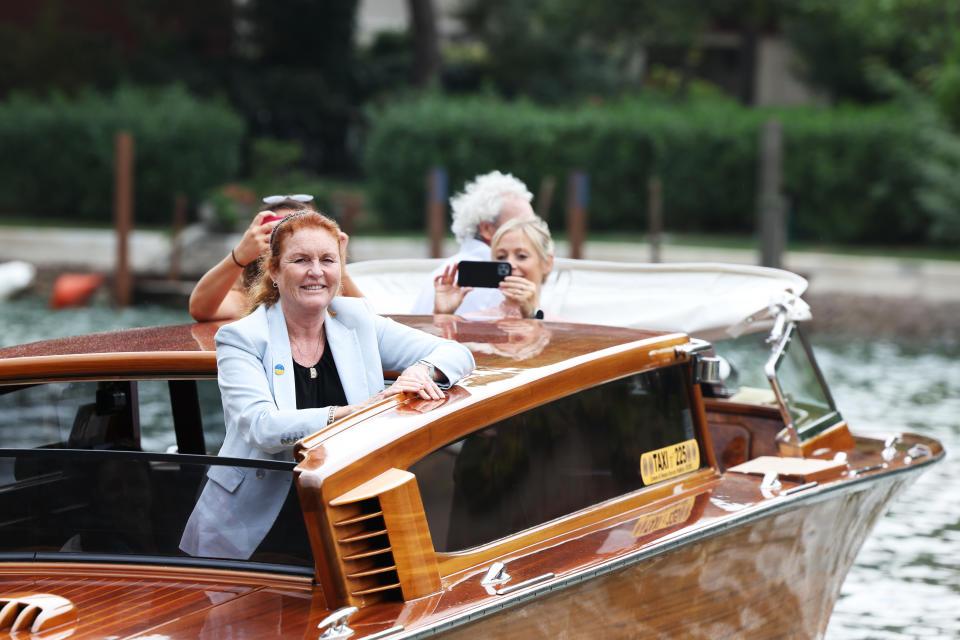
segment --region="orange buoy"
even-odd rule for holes
[[[87,274],[65,273],[58,276],[53,285],[53,291],[50,301],[50,307],[56,309],[60,308],[82,306],[86,304],[96,289],[102,285],[106,278],[104,274]]]

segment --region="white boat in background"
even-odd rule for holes
[[[30,286],[34,279],[36,274],[36,268],[30,263],[23,261],[11,261],[0,263],[0,300],[6,299]]]
[[[769,328],[782,309],[788,310],[786,320],[803,321],[811,318],[809,306],[799,297],[807,290],[807,282],[803,277],[784,270],[754,266],[716,263],[632,263],[556,258],[554,269],[541,291],[541,306],[552,315],[573,322],[658,330],[678,330],[705,340],[715,340]],[[421,288],[429,279],[429,275],[443,261],[438,259],[407,259],[403,260],[376,260],[351,263],[348,268],[351,277],[379,314],[408,314]]]

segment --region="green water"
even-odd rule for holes
[[[0,334],[0,348],[45,339],[56,338],[124,328],[186,323],[193,322],[185,308],[181,310],[155,305],[117,309],[108,305],[94,305],[84,308],[51,310],[43,299],[36,298],[25,298],[0,302],[0,324],[3,328]]]

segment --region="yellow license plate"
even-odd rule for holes
[[[643,453],[641,457],[641,474],[644,485],[649,485],[698,469],[700,465],[699,448],[696,439],[691,439],[686,441],[648,452]]]

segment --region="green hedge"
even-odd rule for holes
[[[207,188],[234,177],[239,169],[244,124],[230,108],[198,100],[179,87],[160,89],[121,89],[110,95],[87,92],[72,100],[59,95],[45,101],[16,95],[0,105],[0,212],[37,214],[109,223],[113,216],[114,135],[121,130],[131,131],[135,143],[135,219],[137,224],[170,224],[175,192],[182,192],[195,202]]]
[[[607,105],[554,109],[490,99],[450,99],[427,97],[371,111],[364,165],[373,205],[394,228],[423,229],[425,176],[431,165],[447,168],[451,193],[474,175],[494,169],[511,172],[525,181],[536,196],[542,178],[550,174],[559,180],[549,218],[553,227],[562,228],[566,177],[573,168],[590,173],[590,228],[596,230],[646,230],[647,177],[658,174],[663,180],[665,223],[667,230],[752,233],[756,225],[755,193],[760,130],[766,118],[776,117],[784,130],[784,188],[790,202],[790,239],[829,242],[897,243],[925,239],[929,221],[919,213],[915,198],[917,179],[913,156],[923,151],[908,115],[890,108],[803,108],[772,110],[747,109],[728,101],[685,104],[627,101]]]

